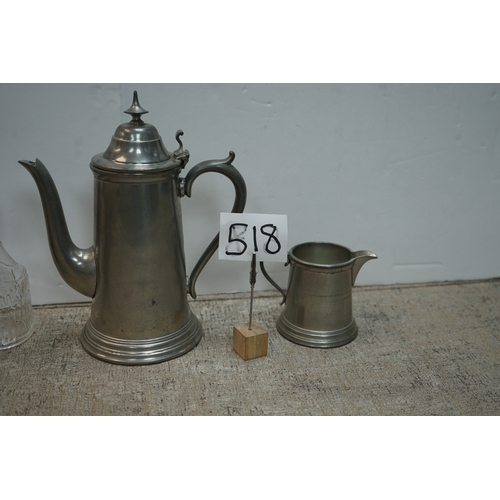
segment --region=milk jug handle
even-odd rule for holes
[[[181,196],[185,195],[191,198],[192,185],[196,178],[207,172],[215,172],[223,175],[230,179],[233,184],[235,191],[235,200],[231,213],[242,213],[245,207],[247,194],[245,181],[240,173],[232,164],[235,157],[234,152],[230,151],[228,157],[223,160],[209,160],[202,162],[191,168],[184,179],[180,178],[180,192]],[[187,280],[187,291],[193,298],[197,297],[195,289],[196,280],[203,269],[212,256],[216,251],[219,245],[219,233],[217,233],[196,264]]]
[[[272,285],[280,292],[283,298],[283,299],[280,305],[284,304],[286,300],[286,293],[270,276],[264,266],[264,264],[261,260],[260,265],[260,267],[261,271],[264,276],[270,283]],[[288,265],[289,262],[288,262],[284,265]]]

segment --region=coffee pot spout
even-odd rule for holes
[[[96,267],[94,255],[94,248],[82,249],[78,248],[72,241],[69,234],[60,198],[52,178],[46,168],[40,160],[34,161],[19,161],[29,172],[36,182],[40,195],[45,218],[50,248],[54,262],[61,276],[69,286],[85,296],[93,297],[96,286]]]
[[[352,252],[352,257],[354,260],[352,271],[352,285],[354,286],[355,281],[358,274],[362,266],[368,261],[372,259],[378,259],[377,255],[371,252],[362,250],[363,251]]]

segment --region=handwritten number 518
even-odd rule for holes
[[[242,223],[234,223],[229,226],[228,243],[225,251],[226,255],[242,255],[246,252],[248,245],[244,238],[244,234],[248,231],[248,224]],[[278,253],[281,249],[281,244],[278,238],[278,228],[273,224],[265,224],[259,227],[259,230],[261,234],[268,237],[264,244],[264,252],[273,255]],[[253,242],[253,251],[258,253],[257,226],[252,226]],[[229,249],[234,242],[236,249],[232,251]]]

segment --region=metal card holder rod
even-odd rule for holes
[[[253,295],[254,287],[256,283],[256,278],[257,274],[256,269],[256,252],[253,252],[251,264],[250,276],[250,280],[249,281],[251,286],[250,299],[250,308],[249,319],[248,330],[252,330],[252,323],[253,301]]]

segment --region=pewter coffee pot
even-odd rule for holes
[[[278,332],[286,339],[297,344],[309,347],[326,348],[338,347],[347,344],[356,338],[358,331],[357,325],[352,313],[352,289],[359,271],[366,261],[378,258],[374,253],[367,251],[352,251],[348,248],[337,244],[321,242],[308,242],[294,246],[289,250],[287,264],[290,268],[287,292],[283,291],[270,277],[261,262],[261,269],[264,275],[282,294],[285,307],[278,319],[276,325]]]
[[[94,177],[94,245],[87,249],[80,249],[73,244],[69,235],[59,196],[51,176],[40,160],[19,162],[32,174],[40,192],[53,259],[63,279],[74,289],[92,299],[91,314],[81,336],[82,345],[91,355],[111,363],[139,365],[165,361],[186,353],[198,344],[202,336],[201,324],[188,307],[187,293],[196,298],[195,283],[201,271],[218,247],[218,235],[213,239],[186,279],[180,200],[185,195],[190,197],[194,180],[205,172],[217,172],[229,178],[236,189],[233,212],[242,213],[246,202],[246,188],[244,180],[232,163],[235,156],[232,151],[225,160],[207,160],[193,167],[184,178],[178,176],[189,160],[189,152],[183,148],[180,129],[175,136],[179,147],[172,153],[166,149],[156,128],[142,121],[142,115],[149,112],[140,106],[136,91],[131,106],[126,112],[133,117],[131,121],[118,126],[106,151],[93,157],[90,164]]]

